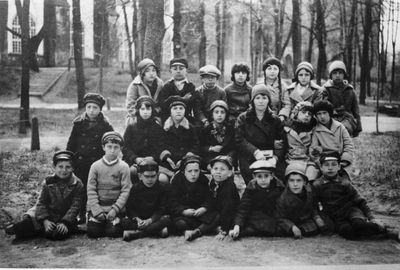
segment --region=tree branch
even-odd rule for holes
[[[22,38],[22,35],[19,33],[13,30],[6,26],[6,30],[13,34],[14,35],[20,37],[18,38]]]

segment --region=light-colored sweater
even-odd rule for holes
[[[128,164],[119,159],[108,165],[102,158],[92,164],[89,173],[87,188],[87,210],[92,212],[93,216],[95,217],[103,212],[107,214],[111,209],[115,210],[117,214],[123,209],[128,199],[131,187],[132,186],[130,176],[130,172]]]

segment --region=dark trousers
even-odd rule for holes
[[[166,227],[169,227],[171,224],[171,220],[169,216],[168,215],[164,215],[159,219],[151,224],[143,230],[147,236],[155,236],[159,235],[162,230]],[[136,219],[132,219],[127,217],[121,220],[121,225],[123,230],[138,230],[138,227]]]
[[[375,235],[382,233],[383,233],[380,227],[376,224],[370,222],[364,219],[357,218],[353,218],[349,220],[347,220],[339,221],[335,223],[335,229],[338,234],[345,238],[350,240],[354,240],[363,237]]]
[[[82,164],[76,165],[74,169],[74,173],[82,182],[84,186],[84,192],[81,203],[80,214],[81,219],[86,213],[87,193],[87,188],[88,176],[91,165],[92,164],[88,164],[84,163]]]
[[[115,222],[107,220],[99,221],[95,221],[91,219],[92,215],[89,211],[87,226],[87,233],[88,237],[92,238],[107,237],[114,237],[112,238],[122,237],[122,229],[121,222],[116,223],[118,224],[112,224]]]
[[[277,220],[273,217],[266,214],[260,211],[252,211],[248,217],[245,224],[241,229],[240,236],[278,236],[278,225]]]
[[[198,217],[189,217],[183,216],[175,217],[172,222],[173,224],[173,229],[172,231],[178,234],[182,234],[185,230],[190,230],[199,229],[202,234],[208,234],[215,230],[219,223],[219,216],[216,212],[214,213],[207,213],[208,215],[207,221],[201,219],[201,217],[197,218]]]
[[[54,240],[63,240],[69,237],[76,229],[76,227],[67,225],[68,231],[66,234],[62,234],[58,232],[55,230],[48,232],[46,232],[42,226],[40,229],[36,229],[33,222],[32,218],[26,215],[21,221],[14,224],[14,228],[15,234],[17,239],[27,239],[35,237],[39,237],[43,236],[49,239]]]

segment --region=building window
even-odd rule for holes
[[[12,35],[12,52],[14,53],[21,54],[21,38],[15,35]],[[30,14],[29,19],[29,28],[30,26],[29,35],[30,37],[34,36],[36,33],[36,25]],[[20,29],[19,19],[17,15],[16,15],[13,20],[12,23],[12,30],[18,33],[21,33],[21,27]]]

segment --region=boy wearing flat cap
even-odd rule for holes
[[[179,234],[183,233],[186,241],[191,241],[205,234],[210,233],[218,226],[218,214],[213,210],[213,199],[209,187],[209,179],[200,171],[200,157],[193,154],[188,154],[183,157],[179,172],[175,174],[171,181],[171,193],[169,205],[169,212],[170,212],[175,232]]]
[[[104,156],[93,164],[90,169],[87,190],[87,194],[88,198],[87,203],[88,218],[87,227],[87,233],[89,237],[94,238],[107,236],[112,237],[119,237],[123,234],[120,222],[120,217],[122,217],[125,210],[125,205],[129,196],[131,185],[129,165],[120,159],[121,151],[121,147],[123,144],[123,137],[117,132],[112,131],[104,134],[102,138],[103,149],[105,152]]]
[[[234,182],[233,163],[230,156],[218,156],[210,161],[211,173],[212,178],[210,182],[210,188],[212,193],[213,193],[215,208],[220,217],[219,226],[219,232],[216,238],[219,240],[223,240],[227,236],[229,231],[233,227],[233,222],[237,208],[240,202],[240,199],[237,188]]]
[[[339,175],[340,165],[340,156],[338,152],[322,153],[320,160],[322,176],[313,183],[316,193],[318,201],[322,203],[323,211],[333,220],[335,227],[335,232],[347,239],[354,240],[380,234],[396,240],[400,242],[400,235],[397,230],[391,229],[375,218],[365,199],[361,196],[348,179]]]
[[[207,118],[207,113],[210,109],[210,105],[216,100],[222,100],[227,101],[226,94],[224,90],[216,84],[217,81],[221,75],[221,73],[218,68],[212,65],[206,65],[199,69],[202,85],[196,89],[194,100],[195,100],[194,114],[197,124],[204,127],[209,125],[209,122]]]
[[[72,159],[73,153],[69,151],[57,151],[53,157],[54,175],[46,177],[41,193],[35,206],[26,213],[21,221],[6,227],[5,232],[10,235],[16,235],[17,239],[29,238],[37,236],[44,236],[53,240],[61,240],[66,238],[77,231],[77,216],[79,213],[84,190],[82,182],[73,174]]]
[[[105,103],[105,99],[101,95],[94,93],[88,93],[84,96],[85,112],[73,120],[73,126],[66,149],[74,153],[74,158],[73,162],[75,175],[83,182],[85,190],[79,217],[79,223],[85,223],[86,219],[85,215],[86,211],[86,203],[87,199],[86,192],[87,181],[90,167],[94,162],[101,158],[104,154],[102,147],[101,139],[104,133],[114,130],[113,128],[101,110]]]
[[[178,96],[182,97],[185,101],[186,105],[185,116],[189,121],[190,123],[194,124],[194,119],[192,111],[193,107],[193,97],[195,90],[195,85],[187,79],[187,72],[188,64],[186,58],[173,58],[170,62],[170,72],[172,76],[170,80],[165,83],[159,94],[158,103],[161,107],[161,111],[160,115],[163,124],[170,114],[167,99],[171,96]]]
[[[126,206],[127,217],[122,220],[122,226],[124,231],[123,236],[123,241],[128,241],[148,236],[153,236],[168,237],[168,227],[170,224],[170,218],[166,213],[167,207],[169,183],[161,183],[158,178],[159,176],[159,172],[158,163],[151,158],[144,158],[138,165],[138,173],[140,181],[133,184]]]
[[[276,206],[276,202],[285,187],[280,180],[273,175],[276,167],[276,160],[274,159],[256,161],[249,167],[253,174],[253,179],[248,184],[241,199],[234,221],[234,228],[228,234],[234,239],[244,236],[276,236],[278,233],[278,226],[277,221],[274,216]]]

